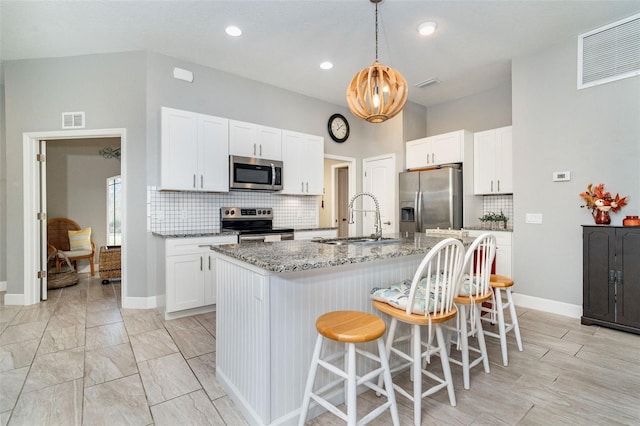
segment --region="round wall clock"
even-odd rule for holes
[[[343,115],[339,114],[332,114],[328,121],[328,131],[330,136],[335,142],[342,143],[348,139],[350,131],[349,124],[347,120]]]

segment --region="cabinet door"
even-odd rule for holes
[[[619,275],[617,285],[617,322],[620,324],[640,329],[640,229],[636,228],[618,228],[616,231],[616,269]]]
[[[235,155],[249,157],[256,157],[258,152],[257,127],[255,124],[245,122],[230,120],[229,123],[229,151],[230,155]]]
[[[217,301],[217,293],[216,270],[216,261],[213,255],[207,254],[203,255],[204,263],[204,304],[207,305],[215,304]]]
[[[433,153],[432,160],[433,158],[432,164],[439,165],[453,163],[458,163],[463,161],[462,138],[462,131],[457,131],[431,137],[431,148]]]
[[[198,114],[198,138],[199,142],[198,163],[198,170],[199,172],[197,185],[199,190],[222,192],[227,192],[229,189],[229,181],[228,140],[228,120],[223,118]]]
[[[166,295],[166,312],[172,312],[199,307],[204,305],[204,260],[202,255],[196,254],[191,255],[167,256],[166,267],[167,278]]]
[[[431,141],[427,138],[424,138],[406,142],[406,169],[413,169],[425,167],[433,163],[431,145]]]
[[[474,194],[481,195],[494,193],[495,165],[495,130],[487,130],[489,131],[478,132],[474,134]]]
[[[196,190],[196,185],[198,164],[197,143],[197,114],[191,112],[162,107],[161,112],[161,145],[160,188],[174,190]]]
[[[495,178],[497,182],[495,190],[496,193],[506,194],[513,193],[513,172],[512,133],[512,126],[496,129],[495,134],[495,148],[496,152],[495,159]]]
[[[282,194],[315,195],[321,195],[323,190],[324,182],[324,140],[322,137],[296,132],[284,130],[282,134],[283,186]]]
[[[256,156],[262,158],[272,160],[282,160],[282,130],[280,129],[257,125],[257,152]]]
[[[583,227],[583,316],[590,318],[612,322],[615,321],[615,287],[613,279],[615,260],[615,239],[614,235],[615,229],[611,228],[589,227]]]

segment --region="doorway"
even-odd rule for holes
[[[41,232],[42,228],[46,228],[46,211],[41,211],[41,206],[47,206],[46,199],[42,202],[41,194],[46,194],[47,181],[41,175],[41,163],[34,161],[41,149],[46,148],[46,143],[60,140],[106,138],[119,138],[121,151],[126,153],[126,129],[97,129],[93,130],[76,130],[28,133],[23,134],[24,149],[23,156],[24,184],[24,196],[23,210],[25,219],[24,226],[24,296],[23,305],[39,303],[42,294],[46,295],[46,278],[39,274],[47,265],[46,252],[41,250],[46,232]],[[126,156],[121,157],[120,171],[122,182],[122,240],[126,243],[126,191],[127,187],[126,172]],[[123,296],[127,294],[127,274],[125,250],[127,245],[123,245],[121,290]],[[121,297],[124,305],[125,297]]]
[[[338,229],[338,236],[343,237],[354,235],[356,231],[355,224],[348,224],[347,209],[348,201],[355,195],[356,181],[356,159],[351,157],[347,157],[325,154],[324,177],[324,192],[320,203],[319,214],[319,227],[324,228],[330,227]]]

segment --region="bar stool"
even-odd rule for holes
[[[470,369],[482,362],[485,373],[490,373],[490,368],[481,319],[481,310],[482,304],[494,297],[490,284],[491,268],[496,254],[496,239],[494,234],[484,233],[476,238],[466,252],[458,292],[454,298],[454,302],[459,311],[456,328],[453,335],[457,337],[457,341],[461,354],[461,361],[450,357],[450,362],[461,366],[463,370],[463,387],[468,390],[470,386]],[[478,346],[474,347],[469,344],[470,336],[477,336]],[[470,361],[470,352],[478,354]]]
[[[499,334],[484,329],[484,334],[488,336],[499,338],[500,340],[503,362],[503,366],[508,366],[508,356],[506,336],[508,332],[513,331],[515,335],[519,351],[523,351],[523,347],[515,307],[512,296],[511,288],[514,284],[513,279],[505,276],[492,274],[490,278],[490,285],[494,291],[494,296],[491,302],[491,308],[483,307],[482,312],[490,313],[489,317],[483,315],[482,320],[493,323],[495,323],[497,318]],[[509,313],[511,318],[511,323],[505,323],[504,312],[505,309],[509,309]],[[502,289],[506,294],[507,302],[503,304],[502,295]]]
[[[300,426],[304,425],[311,399],[351,425],[365,424],[377,417],[389,407],[394,425],[399,425],[399,419],[393,386],[387,357],[382,337],[387,329],[383,320],[376,316],[368,313],[355,311],[334,311],[322,315],[315,321],[318,334],[307,381],[299,421]],[[370,412],[357,423],[357,389],[359,385],[364,385],[387,397],[387,401]],[[380,364],[380,367],[360,377],[356,373],[356,353]],[[318,365],[340,377],[315,391],[313,389]],[[345,343],[345,350],[320,359],[324,338]],[[345,401],[347,408],[346,414],[327,400],[336,395],[335,388],[346,380]],[[365,350],[355,348],[355,344],[369,342],[376,340],[379,357]],[[333,361],[344,357],[345,370],[338,368]],[[372,381],[377,380],[381,375],[384,380],[385,388],[382,388]]]

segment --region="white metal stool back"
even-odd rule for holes
[[[390,359],[393,353],[399,359],[399,365],[392,367],[392,373],[411,368],[413,387],[412,392],[406,390],[397,383],[393,385],[397,393],[402,395],[414,402],[414,425],[421,425],[421,408],[422,398],[432,394],[443,388],[447,389],[451,406],[456,406],[456,401],[447,351],[447,343],[444,337],[441,324],[455,317],[457,312],[453,302],[457,288],[463,262],[464,247],[460,241],[448,237],[433,247],[419,265],[413,278],[407,300],[407,305],[404,310],[379,300],[374,300],[373,304],[376,309],[391,316],[391,320],[386,345],[387,355]],[[440,377],[422,367],[423,360],[430,362],[431,355],[438,355],[441,360],[444,377]],[[399,322],[409,324],[410,334],[395,338]],[[437,383],[423,392],[422,387],[423,375]],[[422,326],[428,326],[427,341],[422,342],[421,331]],[[431,346],[435,331],[437,346]],[[409,350],[405,352],[406,342],[410,342]]]
[[[457,317],[455,335],[461,354],[461,361],[451,358],[450,362],[463,366],[463,383],[465,390],[470,388],[470,369],[482,362],[485,372],[490,373],[488,357],[481,320],[481,308],[483,303],[492,298],[492,291],[490,285],[491,271],[496,251],[496,236],[487,232],[477,237],[466,252],[463,269],[460,279],[457,295],[454,300],[459,312]],[[470,336],[477,336],[478,347],[469,346]],[[479,355],[470,361],[470,351]]]
[[[318,334],[307,381],[298,425],[303,426],[312,400],[343,420],[350,426],[366,424],[383,413],[386,409],[390,409],[393,425],[399,425],[399,419],[388,361],[382,337],[386,329],[383,319],[369,313],[354,311],[335,311],[321,315],[316,322]],[[361,385],[365,385],[379,394],[384,394],[388,400],[357,421],[357,388]],[[380,367],[368,372],[361,377],[356,374],[356,358],[357,354],[376,362]],[[325,338],[344,343],[345,350],[336,352],[321,359],[322,346]],[[318,367],[323,367],[338,378],[313,391]],[[364,343],[376,340],[378,355],[356,348],[356,343]],[[343,392],[347,410],[346,414],[329,400]],[[384,389],[375,382],[378,378],[386,384]],[[343,369],[336,365],[341,361],[345,364]],[[340,383],[345,383],[344,389],[337,388]]]

